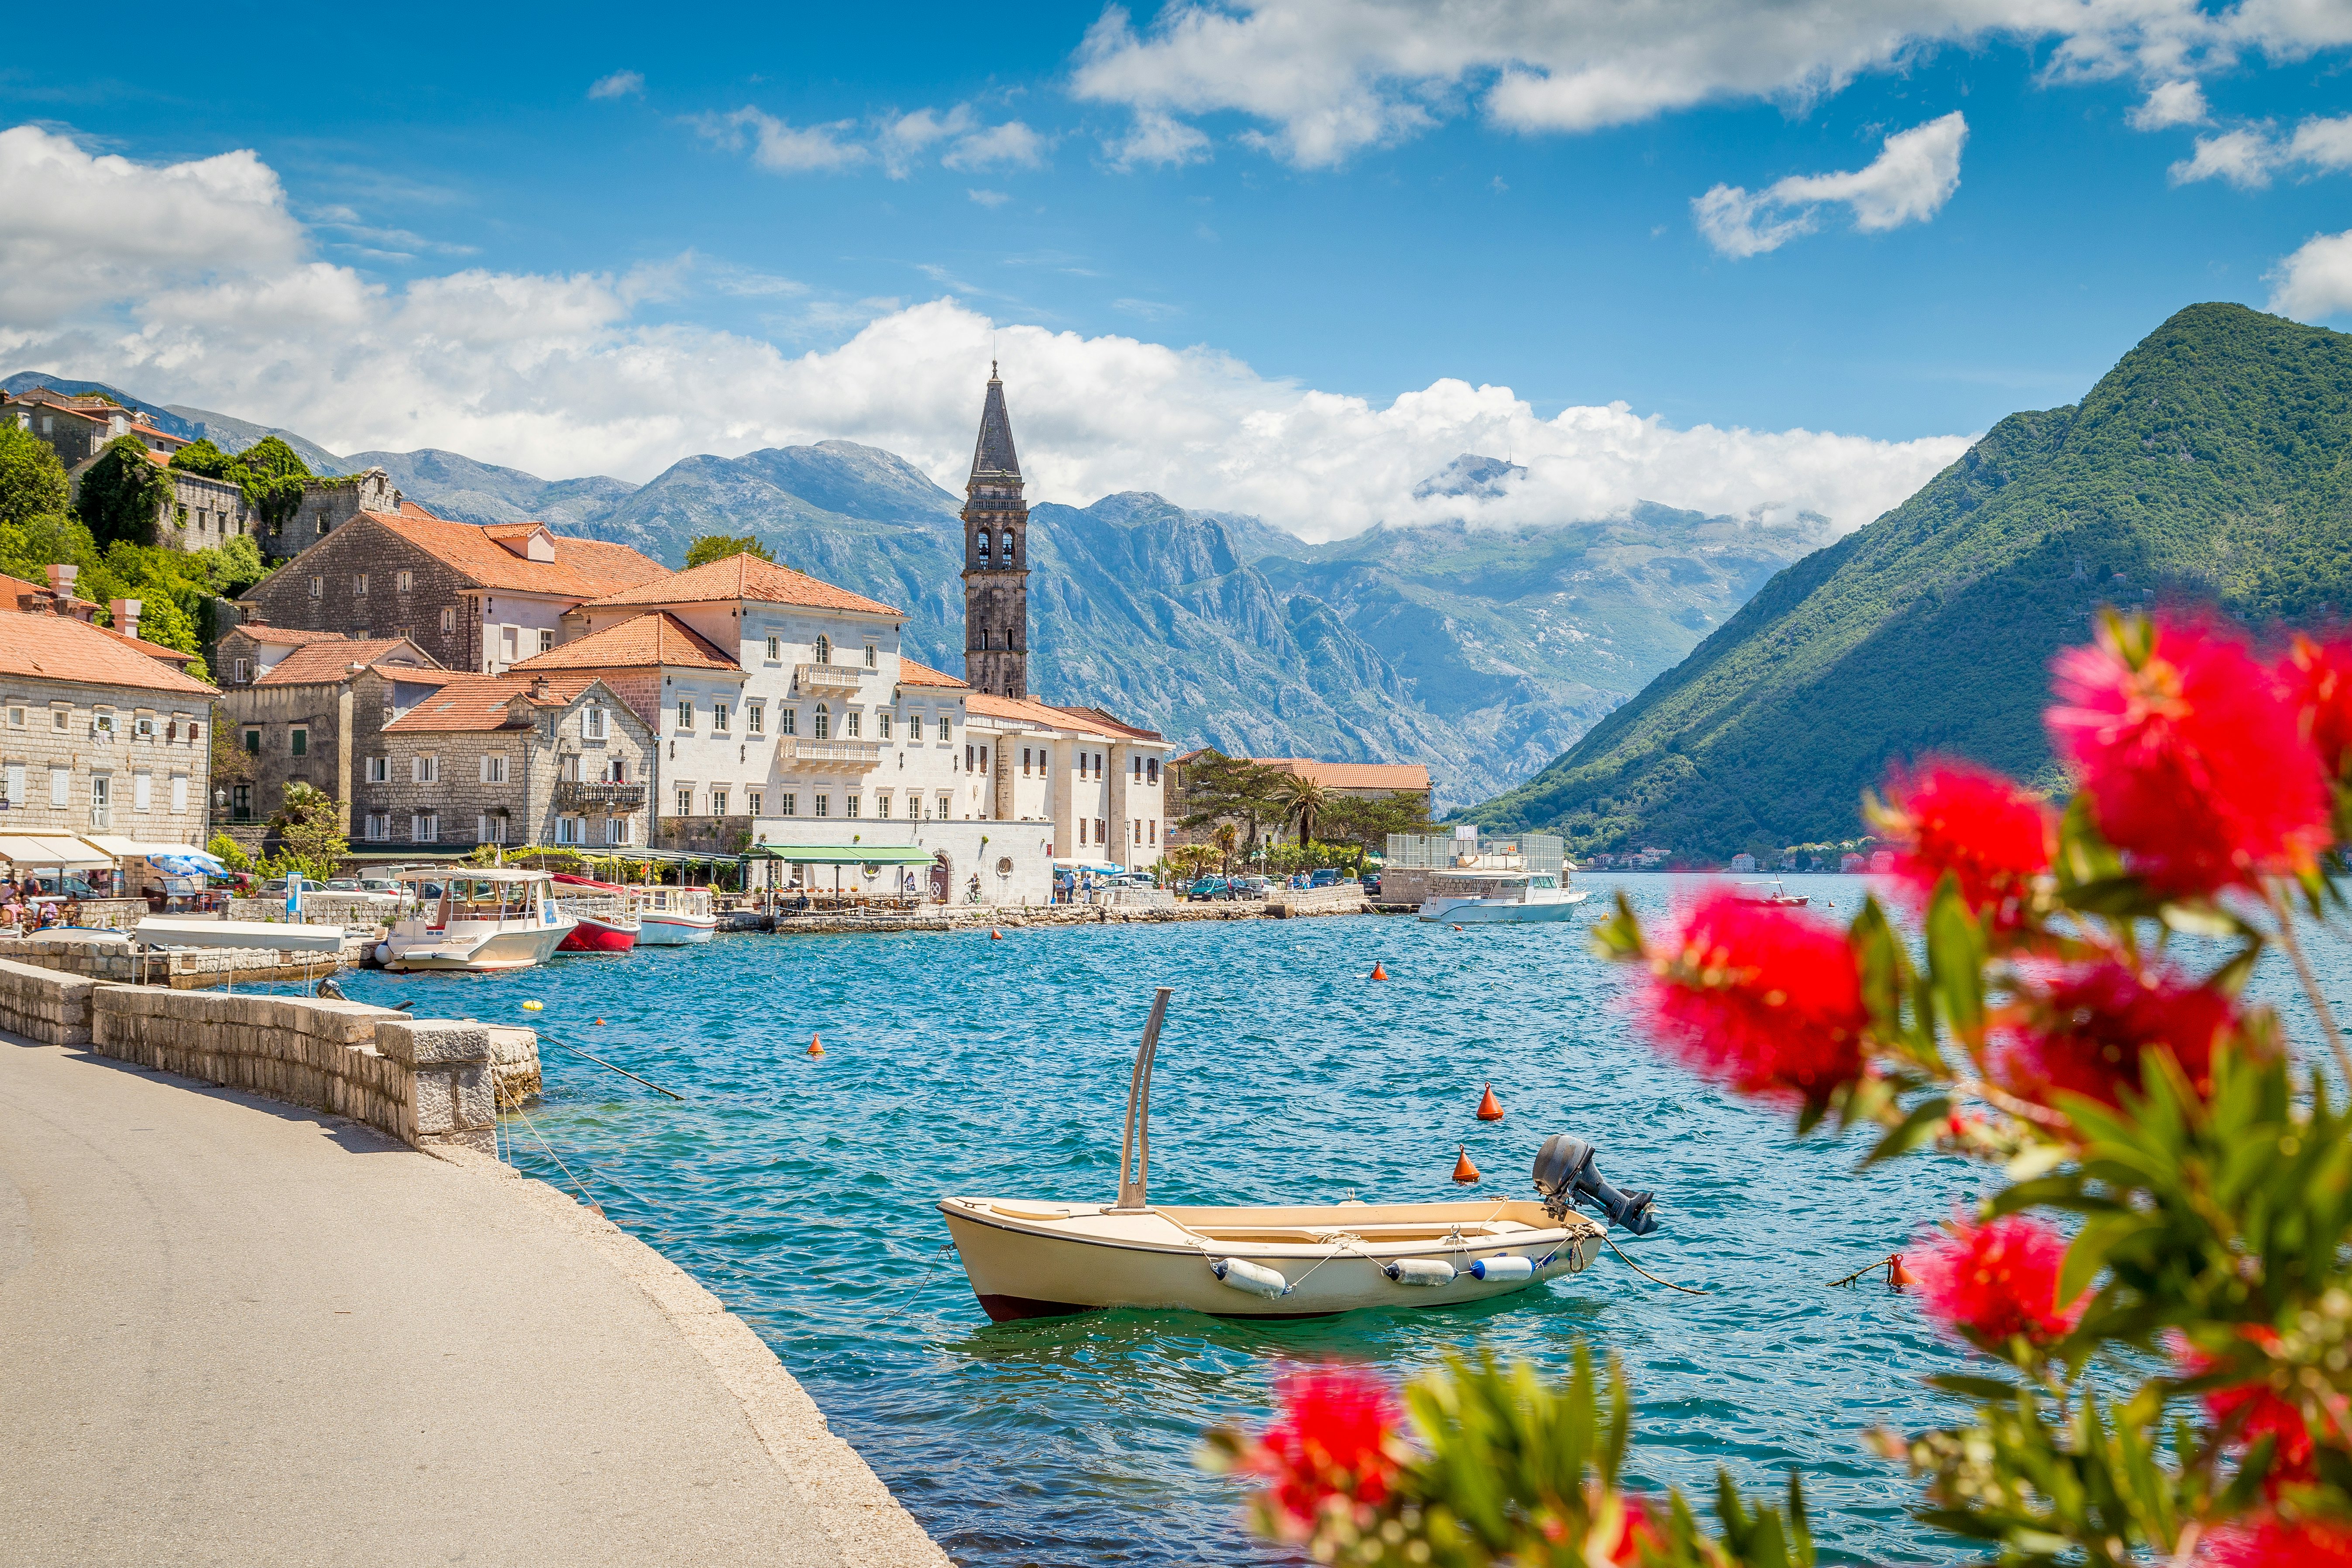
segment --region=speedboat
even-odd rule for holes
[[[637,943],[644,946],[685,945],[709,942],[719,923],[711,910],[711,896],[709,888],[650,886],[631,888],[631,910],[639,921]]]
[[[1563,873],[1534,871],[1479,871],[1443,874],[1433,879],[1430,895],[1418,912],[1420,920],[1460,923],[1523,923],[1560,921],[1570,918],[1575,905],[1589,898],[1589,892],[1562,886]]]
[[[395,922],[373,952],[378,963],[394,971],[437,970],[499,972],[531,967],[548,959],[574,930],[577,922],[557,906],[548,872],[511,868],[450,868],[402,873],[398,879],[416,894],[415,907]]]
[[[603,882],[572,873],[552,873],[559,907],[578,922],[574,931],[563,941],[559,952],[627,952],[638,943],[641,927],[639,919],[632,910],[628,889],[621,885]]]
[[[1361,1309],[1454,1305],[1498,1297],[1588,1268],[1604,1243],[1605,1226],[1573,1207],[1591,1201],[1635,1235],[1656,1228],[1653,1194],[1620,1192],[1599,1177],[1591,1145],[1563,1134],[1548,1140],[1535,1162],[1536,1198],[1423,1203],[1339,1202],[1262,1206],[1154,1205],[1148,1201],[1150,1081],[1169,989],[1158,991],[1131,1076],[1118,1199],[1110,1204],[971,1196],[945,1197],[937,1203],[982,1309],[998,1321],[1111,1308],[1185,1309],[1232,1318],[1311,1318]]]
[[[1789,894],[1781,882],[1776,879],[1769,883],[1754,880],[1740,881],[1735,884],[1734,898],[1738,902],[1776,907],[1805,907],[1809,902],[1808,896]]]

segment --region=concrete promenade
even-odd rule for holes
[[[0,1564],[756,1564],[945,1568],[946,1562],[751,1331],[666,1260],[562,1195],[467,1151],[440,1159],[349,1121],[0,1034],[0,1415],[9,1451],[0,1468]]]

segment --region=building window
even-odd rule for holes
[[[714,700],[712,707],[713,722],[712,727],[714,732],[723,734],[730,731],[731,712],[730,704],[724,701]]]
[[[1024,747],[1022,753],[1022,773],[1024,777],[1031,776],[1032,748]]]
[[[115,733],[115,717],[111,710],[98,710],[93,711],[92,720],[93,734],[103,740],[111,740]]]
[[[1087,843],[1087,819],[1082,818],[1076,818],[1077,843],[1082,847]]]
[[[764,706],[759,702],[753,702],[747,705],[745,711],[748,735],[761,737],[764,733]]]
[[[1015,554],[1015,542],[1013,531],[1008,530],[1003,532],[1002,539],[1002,558],[1005,566],[1010,567],[1014,563]],[[1010,646],[1008,634],[1008,647]]]
[[[887,742],[891,739],[892,730],[892,717],[887,710],[877,713],[878,740]]]
[[[561,845],[576,845],[584,842],[584,818],[573,816],[559,816],[557,842]]]
[[[251,667],[250,660],[244,658],[237,658],[233,661],[233,680],[239,684],[249,683],[251,679]]]
[[[239,822],[249,821],[252,815],[250,784],[238,784],[231,787],[233,819]]]
[[[820,702],[815,709],[814,723],[814,738],[822,741],[830,738],[830,712],[827,705]]]
[[[330,531],[329,514],[323,510],[317,515],[316,525],[317,534],[321,537],[325,536]]]
[[[395,590],[399,593],[408,593],[414,589],[414,573],[409,571],[402,571],[395,574]]]
[[[603,782],[626,783],[626,759],[617,757],[609,760],[600,776]]]
[[[90,780],[90,821],[93,827],[104,828],[110,825],[111,778],[107,774],[94,774]]]
[[[323,576],[314,575],[309,579],[310,596],[315,599],[322,598],[323,593]]]
[[[148,812],[152,805],[152,773],[141,772],[133,774],[133,808],[135,812]]]
[[[1141,756],[1131,756],[1131,773],[1133,780],[1138,783],[1141,782],[1143,771]]]
[[[1154,757],[1148,760],[1146,768],[1147,783],[1154,787],[1160,784],[1160,760]]]
[[[412,784],[436,784],[439,778],[437,754],[421,754],[412,758]]]
[[[779,662],[781,658],[781,638],[771,635],[765,640],[765,659],[769,662]]]
[[[479,760],[479,782],[486,784],[503,784],[507,782],[507,757],[503,754],[485,754]]]
[[[437,813],[412,813],[412,843],[437,843],[439,837],[439,824]]]
[[[979,564],[984,569],[992,564],[992,535],[984,529],[977,533],[977,545]]]
[[[952,809],[952,796],[950,792],[941,791],[937,795],[937,815],[939,819],[945,820],[951,816]]]
[[[369,579],[367,574],[356,574],[352,580],[352,590],[355,596],[365,596],[369,590]]]
[[[1157,824],[1156,819],[1147,819],[1147,843],[1156,846],[1157,842]]]
[[[298,757],[307,755],[308,731],[305,726],[293,726],[289,732],[289,755]]]
[[[852,818],[859,817],[861,810],[861,797],[854,793],[845,796],[845,816]]]
[[[938,720],[938,740],[943,743],[951,741],[950,718],[943,713]]]
[[[70,719],[70,709],[64,707],[52,708],[53,731],[62,731],[68,730]]]
[[[257,728],[248,728],[243,731],[243,748],[249,754],[257,755],[261,749],[261,731]]]
[[[69,805],[69,786],[70,773],[68,770],[60,768],[52,768],[49,774],[50,789],[50,806],[57,808],[65,808]]]
[[[797,797],[794,792],[782,792],[779,797],[779,815],[785,817],[791,817],[797,815]]]
[[[366,759],[365,782],[378,784],[389,782],[389,756],[375,756]]]
[[[763,791],[758,788],[746,788],[746,814],[755,818],[764,815],[763,808],[764,805]]]
[[[797,709],[790,707],[780,708],[780,732],[783,735],[790,736],[797,734]]]
[[[693,731],[694,712],[691,699],[680,699],[677,705],[676,729],[680,732],[689,733]]]
[[[1107,842],[1107,823],[1105,819],[1095,819],[1096,837],[1096,842],[1099,844]]]
[[[154,738],[155,731],[154,720],[152,716],[139,715],[134,717],[133,725],[133,734],[135,739],[151,741]]]
[[[26,766],[23,763],[7,763],[4,774],[0,776],[0,792],[12,807],[21,807],[26,804]]]
[[[820,818],[829,817],[830,813],[830,795],[820,792],[814,797],[814,816]]]
[[[730,795],[726,789],[714,787],[710,792],[710,815],[714,816],[723,816],[727,815]]]
[[[690,786],[677,788],[676,795],[676,815],[682,817],[692,816],[692,790]]]
[[[444,607],[440,613],[440,630],[445,637],[454,635],[455,627],[455,609],[451,607]]]
[[[855,710],[845,712],[845,733],[849,738],[858,738],[861,729],[861,714]]]
[[[583,737],[590,740],[604,740],[607,736],[605,710],[599,705],[591,705],[583,710]]]
[[[814,644],[815,662],[821,665],[829,664],[831,660],[831,645],[828,637],[821,634],[816,639]]]
[[[555,647],[555,637],[552,629],[541,628],[539,633],[539,651],[542,653],[550,651]]]
[[[187,810],[188,779],[185,774],[173,774],[171,779],[171,810],[176,814]]]
[[[974,772],[974,749],[971,744],[967,743],[964,748],[963,769],[968,773]]]
[[[11,706],[8,710],[10,727],[21,729],[26,727],[26,722],[27,710],[22,706]]]
[[[887,791],[877,792],[876,798],[877,818],[887,819],[891,815],[891,794]]]
[[[581,757],[575,753],[562,756],[559,762],[559,779],[563,782],[580,782],[583,776]]]
[[[870,642],[865,645],[864,657],[865,667],[870,669],[877,668],[877,646]]]
[[[615,846],[626,846],[632,842],[631,818],[625,816],[607,818],[606,826],[606,843]]]
[[[390,840],[390,813],[370,813],[365,817],[365,837],[370,840],[381,842]]]
[[[509,819],[505,814],[493,812],[478,816],[477,842],[503,845],[507,840]]]
[[[192,743],[201,739],[203,727],[201,722],[191,721],[187,727],[187,738]]]

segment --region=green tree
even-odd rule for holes
[[[1318,818],[1328,808],[1334,796],[1333,792],[1319,783],[1295,773],[1285,773],[1275,784],[1274,797],[1285,814],[1285,819],[1295,826],[1301,845],[1312,838]]]
[[[1185,767],[1182,781],[1187,814],[1180,819],[1182,826],[1196,829],[1229,820],[1246,827],[1240,849],[1244,858],[1254,854],[1264,824],[1285,819],[1277,790],[1291,775],[1247,758],[1228,757],[1211,747]]]
[[[258,515],[265,531],[278,531],[291,519],[302,501],[305,481],[314,477],[299,454],[279,437],[270,435],[239,455],[225,477],[235,479]]]
[[[142,545],[152,541],[160,514],[173,495],[170,480],[151,458],[144,445],[135,437],[123,436],[110,441],[95,462],[83,472],[77,502],[78,513],[94,539],[102,545],[122,541]]]
[[[63,514],[68,510],[70,485],[63,467],[53,449],[30,433],[13,426],[0,426],[0,525],[23,527],[37,518]]]
[[[697,537],[689,546],[684,566],[688,570],[740,554],[750,554],[772,563],[775,557],[754,535],[739,537],[714,534]]]
[[[1324,812],[1319,825],[1328,844],[1347,846],[1365,854],[1384,853],[1389,834],[1427,834],[1436,830],[1427,812],[1428,796],[1421,792],[1402,791],[1375,797],[1335,796]]]
[[[228,479],[234,479],[237,459],[236,455],[224,451],[207,437],[196,441],[176,451],[170,459],[170,468],[210,478]]]
[[[253,868],[253,861],[239,844],[225,833],[216,832],[205,847],[208,852],[234,872],[250,872]]]
[[[334,798],[313,786],[298,781],[286,786],[282,806],[268,824],[281,837],[280,851],[261,863],[260,868],[266,876],[283,877],[297,873],[321,881],[332,878],[350,854],[350,846],[340,822],[338,805]]]

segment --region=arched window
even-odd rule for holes
[[[815,709],[814,739],[823,741],[830,738],[831,718],[828,706],[820,702]]]
[[[1002,547],[1002,558],[1008,567],[1013,564],[1015,557],[1015,546],[1014,534],[1008,529],[1003,535]]]
[[[831,645],[828,637],[821,635],[815,639],[815,662],[822,664],[830,664]]]
[[[983,529],[978,532],[978,549],[979,560],[982,565],[989,564],[991,557],[991,535],[987,530]]]

